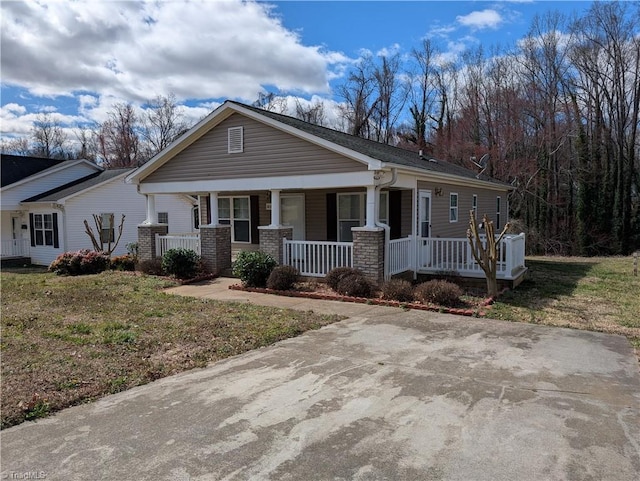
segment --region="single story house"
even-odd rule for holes
[[[147,198],[147,220],[138,229],[142,257],[159,256],[157,238],[171,246],[171,236],[166,236],[166,228],[155,224],[156,200],[165,195],[183,194],[198,197],[200,230],[190,238],[212,271],[221,272],[231,265],[232,251],[258,248],[273,255],[279,263],[295,266],[305,276],[324,276],[333,266],[355,266],[376,282],[407,271],[417,274],[452,270],[463,276],[482,277],[484,273],[473,260],[466,239],[470,211],[488,215],[500,230],[508,220],[508,197],[513,187],[468,169],[443,161],[424,157],[418,153],[375,142],[233,101],[227,101],[148,162],[127,176],[126,181],[135,185]],[[502,242],[499,278],[517,280],[524,272],[524,234],[510,236]]]
[[[125,183],[124,179],[133,169],[106,170],[87,160],[60,160],[8,155],[1,155],[2,185],[0,189],[1,209],[1,241],[3,261],[12,260],[40,265],[48,265],[61,253],[85,248],[92,249],[93,245],[85,230],[85,219],[98,237],[115,239],[123,213],[125,217],[122,236],[113,256],[127,253],[127,243],[137,242],[137,226],[147,218],[146,199],[138,193],[135,185]],[[195,198],[180,194],[164,196],[158,202],[155,223],[161,223],[176,233],[192,232],[194,228],[194,208],[197,203]],[[95,213],[103,219],[103,232],[97,233],[93,217]],[[115,225],[106,224],[112,213]]]

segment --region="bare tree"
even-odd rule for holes
[[[423,40],[421,51],[413,48],[412,57],[415,62],[415,70],[409,73],[412,84],[409,105],[409,111],[411,115],[412,123],[411,129],[412,133],[412,142],[420,149],[424,149],[427,145],[427,126],[430,122],[430,117],[435,104],[436,97],[435,82],[435,76],[436,66],[434,60],[436,54],[436,50],[431,40]]]
[[[48,158],[55,158],[62,159],[66,157],[65,146],[67,142],[67,137],[58,121],[53,117],[51,113],[47,112],[38,114],[32,128],[32,136],[33,144],[31,149],[33,155]]]
[[[296,116],[297,118],[310,123],[323,126],[326,122],[324,107],[324,105],[321,101],[317,100],[313,103],[309,102],[304,106],[297,97],[295,100]]]
[[[97,144],[100,161],[108,168],[138,167],[146,160],[140,151],[140,144],[138,119],[132,104],[116,103],[108,114],[108,118],[99,128],[97,134]]]
[[[497,280],[497,268],[498,252],[500,243],[508,231],[510,224],[506,223],[500,235],[496,237],[493,221],[489,220],[485,213],[482,224],[486,233],[484,241],[481,236],[474,211],[471,209],[469,228],[467,231],[467,237],[471,248],[471,252],[475,260],[485,273],[487,284],[488,297],[494,298],[498,295]]]
[[[123,213],[118,228],[117,238],[115,234],[114,214],[110,214],[104,218],[98,214],[92,215],[97,233],[91,227],[86,219],[84,221],[85,229],[85,233],[89,236],[95,251],[102,252],[109,256],[115,251],[123,233],[125,218]]]
[[[0,151],[4,154],[18,155],[23,156],[27,156],[32,155],[32,151],[28,139],[24,137],[8,139],[2,139],[0,142]]]
[[[150,158],[166,148],[170,143],[185,132],[189,126],[185,120],[181,107],[178,105],[174,93],[167,96],[163,96],[159,95],[149,102],[148,106],[145,110],[142,122],[142,136],[145,141],[148,152],[146,156]]]
[[[401,82],[399,78],[401,64],[399,53],[391,56],[382,56],[378,65],[374,66],[373,73],[376,98],[375,107],[372,112],[371,119],[374,140],[387,144],[391,144],[395,134],[397,121],[403,110],[406,103],[409,89],[409,83]]]
[[[348,133],[359,137],[370,138],[370,122],[372,114],[377,105],[378,100],[375,96],[375,82],[372,73],[372,69],[373,65],[371,57],[366,57],[357,64],[349,75],[347,82],[339,88],[339,94],[344,99],[345,104],[342,108],[342,112],[348,123]]]

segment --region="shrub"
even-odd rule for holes
[[[272,271],[278,265],[273,257],[260,251],[243,251],[238,254],[237,259],[233,262],[232,273],[240,278],[244,286],[249,287],[265,287],[268,278]]]
[[[132,256],[128,255],[124,255],[120,256],[111,258],[110,265],[110,269],[114,270],[123,271],[135,271],[135,260]]]
[[[329,271],[326,276],[325,280],[328,286],[332,289],[337,292],[338,285],[343,278],[350,275],[358,275],[362,276],[361,271],[350,267],[336,267]]]
[[[414,300],[413,287],[409,281],[402,279],[391,279],[382,285],[382,298],[388,300],[393,300],[401,302],[410,302]]]
[[[278,266],[273,269],[268,278],[266,284],[267,288],[278,290],[291,290],[299,278],[299,274],[298,270],[290,266]]]
[[[139,246],[138,242],[133,242],[126,244],[126,247],[128,255],[133,258],[134,262],[137,262],[138,258],[139,250]]]
[[[102,252],[92,251],[87,249],[83,249],[75,252],[66,252],[59,255],[49,266],[49,271],[54,272],[58,275],[69,275],[73,276],[99,273],[104,271],[110,266],[110,260],[108,256]]]
[[[200,258],[196,252],[190,249],[178,248],[168,250],[163,254],[161,264],[163,270],[168,274],[176,277],[180,279],[186,279],[194,277],[198,270]]]
[[[414,291],[415,298],[424,303],[432,303],[449,307],[455,306],[459,301],[460,297],[463,293],[459,286],[450,282],[442,280],[433,280],[418,285]]]
[[[137,263],[137,269],[141,272],[148,275],[161,276],[165,274],[162,267],[162,260],[159,258],[150,259],[141,261]]]
[[[374,289],[372,283],[360,273],[353,273],[342,277],[335,290],[341,295],[357,297],[370,297]]]

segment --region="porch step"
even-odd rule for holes
[[[7,267],[5,268],[14,267],[22,267],[31,265],[31,261],[30,257],[11,257],[9,258],[2,258],[0,261],[0,267]]]

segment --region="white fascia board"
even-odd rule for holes
[[[474,186],[503,192],[514,190],[514,187],[507,185],[502,185],[478,179],[473,179],[445,173],[427,171],[416,168],[415,169],[408,167],[394,164],[386,163],[384,167],[394,167],[398,169],[399,173],[409,173],[420,181],[439,181],[462,186]]]
[[[79,159],[74,161],[65,161],[58,165],[49,168],[32,175],[14,183],[6,186],[1,189],[5,191],[20,185],[22,185],[49,175],[72,167],[83,163],[88,165],[95,169],[100,171],[105,170],[99,166],[94,163],[84,159]]]
[[[268,190],[272,189],[289,190],[316,189],[328,189],[348,187],[363,187],[374,184],[374,171],[358,172],[335,174],[321,174],[301,176],[285,176],[234,179],[202,180],[182,182],[141,183],[139,190],[141,194],[199,193],[227,191]]]

